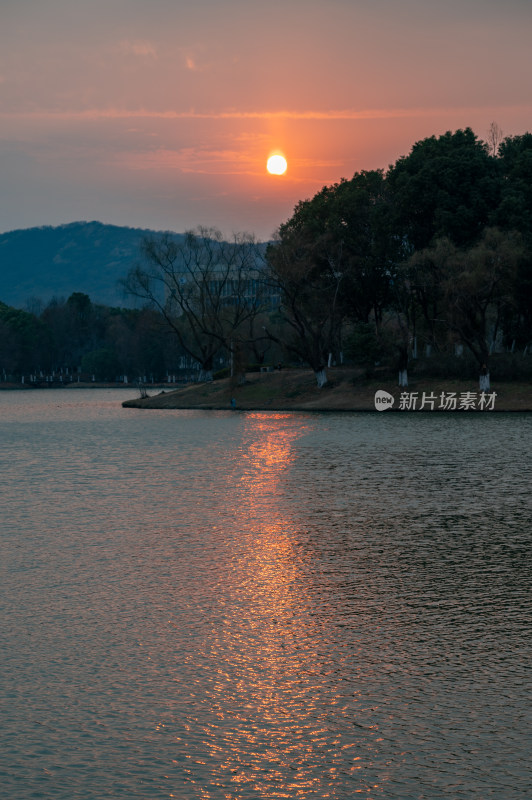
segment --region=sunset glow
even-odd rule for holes
[[[243,16],[235,3],[158,4],[153,8],[127,0],[82,2],[51,0],[41,4],[7,3],[0,28],[0,122],[0,179],[4,201],[1,216],[3,230],[95,219],[116,225],[182,231],[202,223],[218,226],[224,233],[246,229],[265,239],[289,217],[298,202],[356,172],[386,168],[423,138],[470,126],[483,139],[494,120],[508,137],[529,130],[532,110],[528,83],[532,5],[521,0],[432,3],[416,0],[400,7],[394,0],[310,3],[302,21],[299,3],[282,4],[283,25],[271,47],[271,7],[256,4]],[[267,155],[281,156],[280,145],[292,155],[287,170],[265,168]]]

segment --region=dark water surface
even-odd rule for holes
[[[124,391],[47,390],[0,393],[2,652],[0,795],[13,800],[32,798],[157,800],[170,797],[227,800],[262,798],[499,798],[532,798],[530,758],[531,417],[524,414],[301,414],[123,410]]]

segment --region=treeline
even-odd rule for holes
[[[519,378],[530,376],[532,329],[532,134],[503,138],[495,124],[486,143],[468,129],[425,139],[387,170],[364,171],[323,189],[312,198],[300,202],[267,247],[242,233],[225,242],[216,229],[198,229],[178,238],[167,233],[144,237],[137,262],[123,281],[123,288],[144,303],[142,311],[95,306],[84,293],[22,312],[0,305],[0,369],[12,374],[66,368],[96,375],[96,380],[113,380],[118,375],[164,377],[189,372],[208,379],[222,369],[238,380],[251,365],[283,362],[311,366],[321,387],[327,382],[327,366],[349,362],[360,365],[369,375],[376,369],[397,370],[404,384],[412,367],[434,375],[465,377],[481,374],[486,387],[490,377]]]
[[[67,299],[54,299],[41,308],[35,301],[33,310],[19,310],[0,303],[0,380],[19,382],[24,377],[25,381],[42,384],[49,380],[59,381],[84,380],[110,381],[123,380],[125,375],[131,380],[163,380],[171,367],[188,365],[179,359],[174,340],[163,325],[159,314],[148,308],[140,310],[116,308],[93,304],[87,294],[74,293]]]

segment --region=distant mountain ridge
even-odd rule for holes
[[[85,222],[80,221],[55,227],[47,226],[16,230],[0,235],[0,301],[18,308],[24,308],[29,300],[36,298],[46,303],[54,297],[67,299],[73,292],[82,292],[89,295],[93,303],[114,306],[133,306],[133,300],[125,296],[118,283],[139,258],[139,246],[143,237],[159,233],[152,230],[109,225],[97,221]],[[176,238],[181,239],[183,234],[175,234]]]

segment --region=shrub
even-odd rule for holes
[[[215,380],[219,380],[224,379],[230,377],[230,369],[229,367],[225,367],[215,372],[214,371],[213,378]]]
[[[105,381],[114,381],[117,375],[120,371],[120,366],[117,358],[114,352],[109,349],[104,348],[92,351],[83,356],[81,363],[81,368],[84,373],[95,374],[96,380]]]

